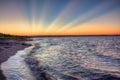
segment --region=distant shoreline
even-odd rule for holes
[[[26,38],[35,37],[94,37],[98,36],[96,37],[100,36],[98,37],[105,36],[120,36],[120,34],[112,34],[114,35],[110,34],[112,35],[107,34],[103,34],[89,35],[38,35],[28,36],[24,36],[16,35],[6,34],[0,33],[0,38],[21,38],[28,37]]]
[[[120,36],[120,35],[57,35],[59,36],[55,35],[48,35],[44,36],[29,36],[32,37],[100,37],[109,36],[107,37],[112,36]]]

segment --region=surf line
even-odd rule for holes
[[[37,80],[58,80],[56,78],[49,74],[45,72],[46,67],[45,67],[41,65],[39,65],[39,61],[36,60],[34,56],[36,52],[36,50],[40,48],[40,46],[34,46],[34,47],[30,52],[25,59],[26,64],[29,66],[31,72],[36,79]]]

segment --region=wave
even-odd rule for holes
[[[34,76],[32,74],[28,66],[29,65],[26,65],[25,61],[24,63],[24,58],[25,58],[27,54],[26,51],[28,52],[28,50],[29,52],[32,47],[28,47],[30,48],[26,48],[25,50],[21,50],[16,53],[17,54],[11,57],[5,62],[1,64],[1,68],[3,72],[4,75],[6,76],[7,80],[36,80]]]
[[[120,37],[59,37],[61,38],[55,37],[46,37],[42,38],[33,38],[33,41],[31,41],[31,44],[33,44],[33,46],[22,51],[18,51],[18,53],[10,58],[5,62],[2,64],[2,68],[4,72],[5,75],[7,76],[8,80],[120,80],[120,58],[117,56],[120,56],[119,51],[120,53],[120,44],[119,46],[120,40],[119,42]]]

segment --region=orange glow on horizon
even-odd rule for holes
[[[114,7],[117,2],[113,1],[104,1],[100,3],[97,1],[96,3],[92,3],[89,5],[86,4],[87,2],[79,2],[79,0],[72,0],[71,2],[67,2],[67,4],[62,3],[61,2],[59,3],[56,2],[56,3],[49,1],[45,1],[44,5],[40,6],[41,5],[38,5],[36,1],[30,2],[31,4],[24,2],[20,4],[19,1],[16,0],[16,3],[14,0],[13,2],[8,0],[8,4],[7,2],[3,2],[3,5],[0,5],[0,33],[22,36],[36,36],[55,35],[120,35],[120,6],[119,6],[116,8],[112,9],[111,8],[109,12],[109,7],[110,9],[112,4],[113,6],[111,7]],[[87,9],[84,13],[84,9],[86,9],[86,7],[90,9],[88,11]],[[58,10],[60,6],[63,9]],[[75,11],[79,12],[79,14],[75,14],[77,13]],[[89,6],[92,7],[92,8],[87,7]],[[89,4],[92,1],[88,2]],[[61,6],[64,5],[64,7]],[[54,6],[55,8],[55,9],[53,8]],[[108,11],[108,12],[106,11],[107,9]],[[61,5],[58,4],[60,4],[61,3]],[[50,7],[50,11],[49,9]]]

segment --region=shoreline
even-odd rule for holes
[[[10,39],[6,38],[0,38],[0,65],[1,67],[1,63],[2,63],[8,60],[8,58],[16,54],[18,50],[22,50],[26,48],[27,47],[31,46],[31,44],[27,44],[26,41],[30,41],[26,38],[8,38]],[[0,79],[1,80],[6,80],[6,78],[3,74],[0,66]]]

